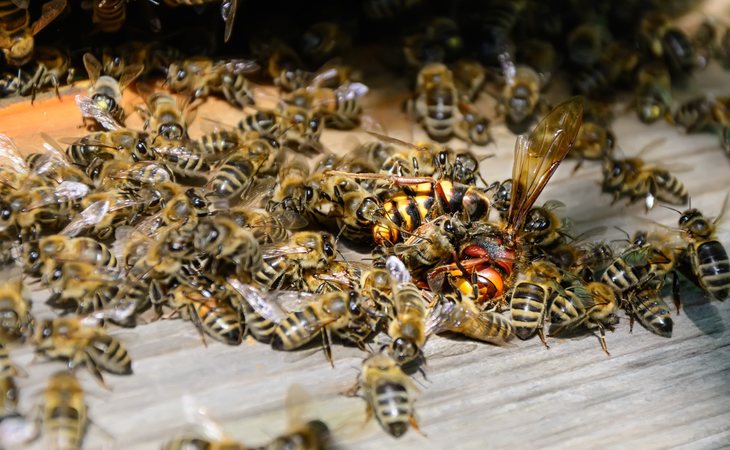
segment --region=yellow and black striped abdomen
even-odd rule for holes
[[[245,319],[246,328],[251,335],[260,342],[268,343],[271,339],[278,324],[272,320],[268,319],[255,311],[246,301],[242,301],[240,307],[241,310]]]
[[[660,336],[667,337],[671,337],[673,329],[673,322],[669,308],[660,296],[659,292],[654,289],[647,289],[641,291],[634,296],[630,296],[629,301],[631,312],[638,321],[649,331]]]
[[[371,406],[377,419],[386,430],[392,435],[396,437],[400,437],[408,430],[413,412],[413,406],[406,387],[401,384],[387,381],[379,384],[375,387],[374,398],[371,399]]]
[[[310,305],[301,311],[292,312],[276,327],[272,341],[272,347],[277,350],[293,350],[306,344],[312,340],[322,329],[321,321],[318,316],[314,308]]]
[[[621,257],[609,265],[601,278],[601,282],[606,283],[619,293],[623,293],[637,286],[649,276],[649,268],[648,264],[632,265],[627,264]]]
[[[546,289],[540,285],[528,282],[520,282],[515,286],[511,301],[511,306],[512,322],[516,336],[523,340],[532,336],[544,319],[547,294]]]
[[[122,375],[132,373],[131,359],[126,349],[115,337],[104,335],[93,339],[85,351],[98,367],[111,373]]]
[[[707,294],[718,300],[722,301],[730,297],[730,261],[726,250],[722,244],[716,240],[702,242],[694,245],[692,260],[693,269],[701,286]]]
[[[208,335],[222,343],[229,345],[237,345],[241,343],[243,334],[240,317],[234,309],[226,304],[214,299],[205,302],[195,303],[194,307],[202,328]]]
[[[113,33],[119,31],[126,19],[126,0],[106,0],[102,2],[97,1],[93,3],[92,21],[103,33]]]

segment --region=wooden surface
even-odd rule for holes
[[[209,341],[205,348],[191,322],[160,321],[113,333],[125,343],[133,359],[134,376],[105,375],[112,391],[103,391],[83,369],[79,376],[87,392],[92,424],[86,439],[86,448],[154,449],[185,426],[183,398],[189,396],[223,426],[227,433],[251,445],[259,444],[284,431],[287,425],[285,398],[289,385],[300,384],[310,395],[305,418],[321,418],[331,426],[337,443],[343,448],[371,449],[390,448],[442,449],[447,448],[715,448],[730,447],[730,303],[709,302],[690,286],[683,286],[684,311],[675,319],[674,336],[668,340],[651,334],[637,325],[631,335],[623,311],[617,331],[606,336],[611,358],[601,352],[597,338],[589,334],[572,339],[551,338],[549,351],[536,338],[525,342],[515,340],[504,348],[435,336],[427,342],[425,376],[415,376],[421,390],[416,406],[423,435],[410,431],[398,441],[385,433],[373,419],[365,425],[365,405],[362,400],[338,395],[353,384],[364,354],[355,348],[334,347],[335,369],[330,368],[320,351],[275,352],[265,345],[248,341],[236,348]],[[730,164],[713,135],[683,135],[665,124],[641,125],[630,112],[616,121],[615,130],[625,155],[634,155],[643,145],[663,137],[667,141],[643,157],[688,168],[678,174],[692,195],[692,205],[714,217],[730,187]],[[630,231],[648,226],[644,218],[675,226],[678,214],[661,207],[644,216],[642,205],[610,205],[610,197],[599,193],[600,168],[589,163],[575,175],[571,173],[573,162],[568,161],[558,170],[539,202],[556,198],[567,204],[562,213],[574,218],[582,230],[598,225],[608,226],[607,240],[621,237],[614,224]],[[81,136],[80,120],[70,95],[61,101],[45,97],[32,108],[20,103],[0,110],[0,131],[11,135],[26,152],[40,147],[39,128],[56,137]],[[47,376],[64,366],[58,362],[39,362],[29,366],[33,351],[28,347],[11,352],[14,360],[25,367],[30,377],[17,379],[22,391],[21,411],[30,411],[40,400]],[[386,124],[391,135],[414,139],[423,136],[407,122],[397,106],[404,93],[372,97],[366,101],[366,112]],[[509,178],[515,137],[499,124],[493,130],[498,146],[473,150],[497,155],[482,162],[483,175],[489,182]],[[694,85],[718,94],[728,94],[728,73],[714,69],[698,75]],[[240,114],[211,101],[198,112],[198,124],[206,117],[234,125]],[[324,141],[329,148],[340,151],[353,143],[351,135],[327,132]],[[42,304],[43,293],[36,293],[35,311],[38,318],[52,315]],[[720,224],[720,239],[727,247],[730,243],[727,220]],[[41,440],[29,448],[47,448]],[[690,88],[683,96],[698,92]]]

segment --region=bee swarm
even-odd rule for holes
[[[237,0],[203,1],[194,8],[178,0],[148,6],[116,0],[35,4],[2,0],[19,21],[0,17],[0,97],[7,111],[21,111],[15,101],[34,102],[34,115],[60,109],[65,125],[32,125],[33,139],[27,140],[27,124],[8,113],[0,138],[0,243],[4,275],[0,282],[0,448],[46,445],[69,449],[121,445],[128,437],[106,432],[104,419],[92,397],[132,393],[139,372],[135,352],[146,329],[164,330],[162,339],[142,343],[150,354],[182,349],[217,361],[214,368],[195,366],[190,386],[175,386],[161,373],[144,375],[159,389],[168,389],[180,404],[174,416],[160,415],[160,435],[130,438],[171,449],[241,447],[257,441],[264,448],[335,448],[352,439],[353,420],[342,415],[323,417],[292,376],[270,374],[287,383],[288,430],[269,434],[222,428],[214,419],[245,413],[268,426],[269,405],[246,404],[255,390],[195,395],[209,372],[231,369],[217,354],[245,358],[247,353],[311,371],[332,405],[360,396],[358,409],[396,439],[410,432],[431,438],[428,423],[419,423],[419,402],[434,386],[425,380],[462,352],[513,354],[538,345],[553,353],[580,344],[569,338],[595,336],[595,354],[606,360],[617,352],[612,331],[642,327],[655,336],[671,339],[687,297],[699,296],[714,306],[730,297],[730,267],[721,220],[728,199],[707,209],[692,205],[693,187],[723,183],[722,168],[710,167],[706,179],[674,162],[682,152],[672,141],[688,143],[710,157],[730,152],[730,92],[704,91],[697,79],[714,75],[723,85],[730,65],[730,28],[721,20],[696,20],[687,2],[628,2],[618,12],[607,2],[571,2],[570,12],[538,1],[465,1],[446,9],[434,1],[362,0],[354,12],[337,7],[327,15],[297,4],[254,5]],[[47,385],[36,400],[27,396],[22,375],[46,372]],[[284,5],[300,17],[292,30],[273,18]],[[98,32],[100,45],[80,42],[72,29]],[[720,321],[727,309],[703,307],[700,320]],[[15,352],[39,359],[38,366],[18,365]],[[635,139],[659,128],[669,139]],[[235,403],[230,409],[205,411],[205,404]],[[344,370],[343,355],[356,361],[358,372]],[[555,183],[575,191],[572,197],[556,195]],[[188,354],[174,364],[197,365]],[[620,208],[621,214],[605,221],[598,219]],[[11,45],[20,35],[31,47]]]

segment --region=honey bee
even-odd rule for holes
[[[653,333],[667,338],[671,337],[673,329],[673,322],[669,308],[662,298],[658,288],[646,287],[632,292],[628,295],[623,303],[624,307],[630,315],[632,326],[634,319],[639,321],[646,329]]]
[[[510,208],[510,203],[512,188],[512,179],[508,179],[502,182],[497,181],[493,183],[487,188],[487,192],[494,191],[491,198],[492,207],[497,211],[502,219],[506,218],[506,216]]]
[[[23,295],[21,279],[16,281],[6,281],[0,284],[0,344],[5,344],[26,337],[30,330],[32,319],[30,310],[31,306],[30,301]]]
[[[462,99],[468,102],[476,100],[484,87],[487,77],[487,73],[486,69],[482,64],[475,60],[469,59],[460,59],[455,62],[453,70],[454,81]]]
[[[390,350],[394,359],[402,366],[412,363],[422,357],[422,349],[427,337],[425,332],[426,302],[417,286],[409,281],[410,275],[402,262],[397,266],[403,270],[394,269],[394,277],[402,280],[394,284],[392,289],[393,317],[391,317],[388,329],[388,334],[392,340]]]
[[[19,391],[14,378],[19,373],[19,369],[11,360],[9,356],[8,351],[4,344],[0,344],[0,419],[18,415],[17,409],[19,398]]]
[[[3,12],[0,22],[0,47],[8,64],[15,67],[20,67],[30,62],[34,55],[34,36],[47,26],[61,14],[66,7],[66,0],[50,0],[42,6],[41,17],[31,24],[28,2],[20,0],[3,0],[0,7]]]
[[[63,229],[60,233],[67,236],[75,236],[83,231],[95,236],[101,240],[107,240],[118,226],[130,224],[136,216],[140,212],[149,204],[148,199],[142,198],[133,191],[126,189],[115,189],[104,192],[98,192],[87,195],[79,203],[81,210]]]
[[[114,337],[98,326],[90,326],[88,322],[78,318],[58,318],[51,320],[47,319],[38,321],[35,325],[31,341],[34,345],[36,353],[53,359],[62,359],[67,361],[68,367],[72,370],[79,366],[84,366],[91,372],[102,385],[106,386],[102,375],[101,370],[118,375],[127,375],[132,374],[132,361],[125,347]]]
[[[220,12],[225,24],[224,35],[224,41],[228,42],[232,35],[235,17],[238,7],[238,0],[220,0]],[[164,0],[164,4],[169,7],[186,6],[193,6],[204,5],[218,1],[219,0]]]
[[[570,60],[576,65],[588,67],[598,62],[604,47],[610,39],[610,32],[606,27],[597,23],[587,22],[577,26],[568,34],[566,43]]]
[[[75,375],[68,371],[60,371],[52,375],[49,379],[44,395],[45,400],[42,408],[41,419],[43,426],[43,431],[51,447],[55,449],[80,449],[89,422],[87,406],[85,402],[85,394]]]
[[[194,232],[192,241],[195,248],[213,258],[213,265],[218,266],[221,262],[231,261],[236,268],[236,273],[254,273],[260,270],[263,264],[262,255],[258,241],[250,231],[244,228],[239,228],[233,220],[220,216],[202,219],[197,225]]]
[[[243,146],[220,162],[214,172],[210,175],[208,186],[211,191],[210,195],[222,199],[227,199],[233,203],[243,195],[247,193],[256,182],[257,175],[275,170],[279,160],[279,143],[274,139],[261,137],[244,142]]]
[[[590,103],[586,106],[587,112],[584,116],[584,119],[571,151],[568,156],[574,158],[579,159],[573,171],[577,171],[585,160],[602,160],[612,156],[616,141],[616,137],[608,125],[610,119],[604,112],[599,111],[603,105],[598,105],[594,103]]]
[[[300,231],[293,234],[287,243],[274,246],[263,250],[264,267],[253,276],[254,280],[262,287],[268,289],[286,289],[302,287],[301,272],[307,269],[316,269],[321,270],[327,267],[330,262],[334,260],[336,248],[331,234],[318,232]]]
[[[106,0],[104,1],[96,1],[92,2],[92,22],[102,33],[115,33],[119,31],[125,23],[127,14],[126,3],[122,0]]]
[[[551,323],[550,334],[555,335],[584,326],[589,329],[598,329],[601,347],[606,354],[610,356],[605,341],[605,328],[612,329],[613,324],[617,321],[615,314],[618,307],[618,301],[615,293],[610,285],[600,282],[591,282],[584,286],[571,287],[565,290],[557,290],[552,300],[551,310]]]
[[[309,87],[296,90],[284,97],[285,102],[321,112],[325,119],[325,124],[332,128],[346,130],[356,127],[359,123],[362,108],[359,99],[365,95],[369,90],[367,86],[358,82],[349,82],[334,89],[318,87]]]
[[[373,354],[363,361],[361,371],[355,385],[348,393],[352,395],[359,393],[365,399],[369,418],[373,413],[384,430],[396,438],[403,436],[410,427],[420,431],[415,415],[414,404],[414,396],[418,390],[414,384],[403,371],[394,358],[382,351]]]
[[[533,207],[529,213],[523,229],[522,239],[529,244],[549,252],[550,249],[566,242],[566,236],[570,235],[571,223],[566,219],[561,219],[553,210],[566,206],[562,202],[555,200],[549,200],[541,207]]]
[[[728,201],[726,197],[722,210],[716,219],[712,222],[696,209],[691,208],[683,212],[679,220],[679,226],[687,243],[686,256],[690,262],[691,272],[704,292],[713,298],[722,301],[730,297],[730,264],[725,247],[716,237],[716,225],[722,216]]]
[[[63,82],[69,84],[74,77],[75,71],[71,64],[71,58],[67,51],[56,47],[38,46],[34,52],[34,57],[32,74],[26,83],[21,85],[18,93],[22,96],[31,95],[31,103],[33,103],[38,92],[45,87],[53,87],[57,96],[60,100],[59,85]]]
[[[594,273],[604,268],[613,261],[615,256],[613,247],[609,244],[605,242],[595,242],[586,244],[573,242],[567,242],[554,247],[547,256],[549,260],[563,270],[576,274],[586,279],[592,279]]]
[[[698,63],[694,48],[688,36],[678,28],[672,25],[668,17],[660,12],[649,12],[642,17],[639,27],[639,34],[640,42],[650,54],[657,58],[663,58],[675,78],[684,77],[691,73]]]
[[[243,132],[248,132],[252,131],[258,133],[262,136],[277,136],[284,126],[281,116],[273,111],[260,110],[256,109],[254,113],[246,115],[238,124],[238,129]]]
[[[303,34],[301,38],[301,54],[309,61],[316,63],[320,63],[329,59],[351,46],[351,37],[341,24],[330,22],[318,22],[309,26]]]
[[[188,123],[184,113],[175,97],[162,92],[158,92],[150,95],[146,101],[148,110],[140,110],[145,117],[144,130],[152,130],[156,135],[161,137],[170,141],[179,141],[188,137],[187,132]]]
[[[600,281],[609,286],[623,297],[631,291],[645,284],[653,279],[662,280],[664,276],[674,265],[675,261],[673,253],[662,247],[649,242],[638,241],[631,245],[617,256],[606,269],[602,276]]]
[[[434,220],[426,223],[417,228],[403,243],[395,245],[394,252],[411,271],[416,278],[420,278],[423,273],[430,268],[446,262],[451,259],[458,247],[459,241],[466,236],[466,226],[457,216],[442,215]]]
[[[364,340],[373,332],[368,326],[368,312],[363,298],[355,291],[338,291],[318,295],[310,300],[302,310],[291,312],[278,323],[271,340],[272,347],[277,350],[295,350],[310,342],[319,335],[322,337],[323,349],[328,360],[332,365],[331,342],[331,334],[362,347]]]
[[[542,86],[540,77],[531,67],[520,65],[516,67],[507,54],[505,53],[500,56],[500,61],[505,78],[505,84],[501,97],[500,107],[505,113],[507,127],[515,134],[526,132],[536,119],[538,115],[544,112],[546,104],[541,95]]]
[[[428,274],[429,284],[434,280],[443,280],[449,276],[452,285],[463,286],[459,289],[466,295],[475,295],[478,303],[500,298],[515,274],[515,265],[519,266],[524,255],[520,234],[536,199],[571,147],[580,126],[582,114],[582,101],[576,97],[556,107],[544,118],[528,136],[517,137],[515,161],[513,167],[511,197],[505,224],[500,226],[484,222],[473,223],[466,239],[462,239],[457,252],[458,262],[432,269]],[[476,277],[476,283],[469,282],[471,277]]]
[[[641,67],[637,75],[636,88],[634,94],[634,101],[639,120],[645,123],[650,124],[655,122],[663,118],[669,120],[671,119],[671,113],[670,109],[671,101],[671,81],[669,72],[665,66],[658,62],[648,63]]]
[[[150,146],[151,139],[148,134],[128,129],[120,129],[112,131],[93,132],[75,141],[68,146],[65,151],[66,156],[72,163],[83,167],[87,167],[97,160],[113,159],[119,156],[129,157],[136,161],[143,161],[152,159],[154,155]]]
[[[144,70],[144,65],[127,65],[122,71],[118,81],[114,78],[107,75],[101,75],[103,66],[91,53],[85,53],[83,59],[91,84],[88,97],[76,95],[75,100],[85,119],[92,119],[96,125],[106,130],[116,130],[124,123],[125,113],[122,104],[122,93]]]
[[[449,332],[457,333],[473,339],[497,345],[506,344],[515,332],[511,321],[506,317],[495,311],[482,311],[471,298],[461,296],[458,291],[453,294],[439,294],[438,301],[429,314],[426,321],[426,331],[427,335]]]
[[[214,339],[227,345],[240,345],[244,334],[241,316],[227,301],[217,286],[213,285],[206,280],[201,283],[194,283],[186,282],[180,284],[171,291],[169,303],[186,320],[192,321],[200,333],[205,344],[204,334]]]
[[[176,92],[189,94],[192,100],[206,97],[212,94],[222,94],[227,101],[234,106],[242,107],[254,103],[253,91],[245,75],[256,71],[260,68],[255,62],[248,60],[237,60],[215,61],[205,57],[197,57],[170,64],[167,73],[167,84]]]
[[[41,273],[41,282],[52,290],[53,294],[46,303],[53,307],[82,314],[97,311],[101,311],[110,304],[117,291],[115,283],[119,283],[121,272],[111,270],[103,271],[94,264],[79,261],[57,262],[52,259],[47,259]]]
[[[408,108],[415,119],[422,124],[430,138],[438,142],[443,142],[448,140],[452,137],[457,118],[456,104],[458,95],[451,71],[444,64],[432,63],[423,67],[418,75],[416,83],[416,96],[408,103]]]
[[[296,51],[281,41],[276,40],[265,44],[259,44],[253,53],[259,53],[263,59],[267,59],[266,69],[267,73],[274,82],[275,85],[284,91],[291,92],[297,89],[305,87],[312,81],[312,74],[304,70],[305,65]]]
[[[543,325],[548,307],[548,300],[558,285],[563,276],[561,272],[554,264],[544,261],[535,261],[523,272],[518,275],[511,296],[510,309],[515,336],[523,340],[529,339],[536,331],[545,346],[549,348],[544,336]]]
[[[629,205],[644,198],[647,211],[653,208],[657,200],[675,205],[683,205],[687,203],[689,195],[683,183],[666,169],[658,165],[646,162],[639,158],[628,158],[622,159],[606,158],[602,164],[603,179],[602,188],[603,192],[612,194],[614,198],[613,203],[622,197],[629,197]]]

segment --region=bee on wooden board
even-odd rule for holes
[[[40,17],[31,24],[28,0],[3,0],[0,4],[0,8],[3,12],[0,18],[0,47],[8,64],[17,67],[23,66],[33,58],[35,47],[34,36],[56,19],[64,10],[67,4],[66,0],[50,0],[43,5]]]

